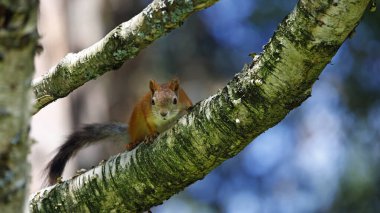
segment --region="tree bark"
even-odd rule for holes
[[[31,112],[31,81],[33,74],[33,64],[34,54],[37,44],[38,35],[36,29],[36,9],[39,1],[33,0],[25,1],[18,0],[14,1],[0,1],[0,97],[0,206],[1,212],[22,212],[24,201],[26,197],[27,187],[29,179],[29,165],[27,162],[27,156],[29,149],[29,142],[27,138],[29,130],[29,123]]]
[[[292,12],[282,22],[268,44],[264,48],[262,54],[254,57],[253,62],[246,66],[218,93],[195,105],[189,114],[180,119],[174,127],[159,136],[153,144],[142,144],[133,150],[113,157],[105,163],[75,178],[40,191],[31,197],[30,210],[34,212],[69,211],[104,211],[119,210],[131,212],[140,212],[159,204],[192,183],[203,178],[212,170],[226,160],[236,155],[256,137],[279,122],[293,109],[298,106],[311,95],[311,89],[313,84],[352,30],[356,27],[370,0],[341,0],[334,3],[327,0],[316,0],[312,1],[300,0]]]
[[[120,24],[101,40],[90,47],[77,53],[71,53],[66,56],[54,67],[45,75],[33,81],[33,87],[36,99],[34,106],[34,113],[38,112],[41,108],[58,99],[66,96],[71,92],[85,83],[103,74],[108,71],[119,68],[127,59],[131,59],[138,54],[138,52],[154,41],[172,30],[181,26],[186,18],[193,13],[208,7],[218,0],[155,0],[140,13],[127,22]]]

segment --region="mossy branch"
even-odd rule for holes
[[[58,99],[66,96],[71,92],[87,82],[94,79],[108,71],[119,68],[125,61],[134,57],[144,48],[156,40],[172,30],[181,26],[188,16],[195,12],[208,7],[218,0],[155,0],[140,13],[130,20],[119,25],[98,42],[88,48],[76,53],[69,53],[55,66],[46,74],[34,80],[32,85],[35,96],[34,113],[37,113],[41,108]]]
[[[309,1],[301,0],[294,9],[280,25],[261,55],[254,58],[253,62],[246,66],[218,93],[199,103],[171,129],[158,137],[153,144],[142,144],[134,150],[113,157],[105,163],[75,178],[40,191],[31,197],[30,212],[75,211],[104,211],[119,210],[125,212],[140,212],[161,203],[187,186],[202,178],[221,163],[237,154],[257,136],[282,120],[287,114],[310,96],[312,86],[324,68],[350,33],[358,23],[366,8],[369,0],[341,0],[333,4],[327,0],[319,0]]]

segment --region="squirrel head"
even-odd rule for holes
[[[169,122],[176,118],[178,114],[179,114],[181,110],[180,101],[178,96],[179,86],[179,79],[175,79],[163,84],[158,84],[156,81],[152,80],[149,82],[149,86],[151,93],[151,104],[152,114],[154,118],[157,122]]]

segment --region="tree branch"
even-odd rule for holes
[[[327,0],[317,0],[311,1],[301,0],[294,9],[280,25],[261,55],[256,57],[250,65],[246,66],[217,94],[195,105],[190,114],[185,116],[172,128],[158,137],[152,145],[143,144],[131,151],[113,157],[105,163],[77,177],[39,192],[31,197],[30,210],[34,212],[50,212],[54,210],[67,211],[79,211],[120,210],[134,212],[142,211],[161,203],[190,184],[202,178],[221,163],[237,154],[257,136],[282,120],[287,114],[310,96],[312,86],[323,69],[329,62],[345,39],[358,23],[370,0],[340,0],[336,5]]]
[[[33,88],[35,96],[34,113],[37,113],[41,108],[58,99],[66,96],[71,92],[90,80],[94,79],[108,71],[119,68],[127,59],[131,59],[138,54],[138,52],[154,41],[172,30],[181,26],[185,19],[194,12],[204,9],[215,3],[218,0],[155,0],[140,13],[127,22],[122,23],[114,29],[98,42],[88,48],[83,50],[78,53],[70,53],[63,58],[56,66],[50,69],[49,73],[33,81]]]

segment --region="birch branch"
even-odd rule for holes
[[[134,57],[144,48],[156,40],[172,30],[181,26],[185,19],[193,13],[206,8],[215,3],[218,0],[155,0],[142,11],[130,20],[119,25],[109,33],[102,39],[93,45],[77,53],[70,53],[63,58],[57,65],[50,69],[48,73],[34,80],[32,84],[35,97],[34,109],[33,112],[37,113],[41,108],[58,99],[66,96],[71,92],[85,83],[98,77],[111,70],[119,68],[125,61]]]
[[[238,153],[260,134],[280,122],[290,111],[298,106],[311,95],[311,89],[313,84],[352,30],[356,27],[366,8],[369,0],[341,0],[335,4],[327,0],[315,0],[311,1],[301,0],[294,9],[280,25],[260,56],[255,57],[252,63],[246,66],[218,93],[195,105],[189,114],[180,119],[174,127],[159,136],[153,144],[142,144],[132,151],[115,156],[103,164],[77,177],[41,191],[31,197],[30,212],[75,211],[106,211],[117,210],[127,212],[141,212],[161,203],[187,186],[202,178],[220,164]]]

